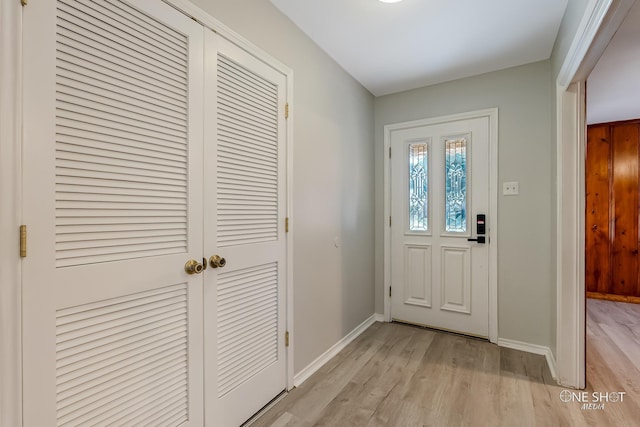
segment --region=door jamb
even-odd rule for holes
[[[391,284],[391,238],[390,227],[387,219],[391,214],[391,196],[390,159],[388,154],[390,149],[392,131],[412,127],[432,125],[454,121],[487,117],[489,118],[489,142],[490,146],[489,167],[489,210],[488,215],[489,245],[489,289],[488,304],[489,316],[488,320],[489,334],[489,340],[493,343],[497,343],[498,337],[498,305],[497,272],[498,230],[497,224],[498,206],[498,108],[492,108],[483,110],[393,124],[385,125],[384,132],[384,218],[384,321],[391,322],[391,299],[389,295],[389,291]]]
[[[556,355],[558,382],[566,387],[584,388],[586,383],[585,328],[585,280],[584,276],[585,240],[584,220],[585,212],[585,137],[586,130],[585,81],[636,0],[590,0],[556,80],[556,154],[557,158],[556,185],[556,233],[556,276],[557,298],[556,339]]]

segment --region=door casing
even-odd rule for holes
[[[498,108],[492,108],[483,110],[393,124],[385,125],[384,130],[384,264],[384,318],[387,322],[391,321],[391,299],[389,295],[389,291],[391,284],[391,231],[388,220],[391,214],[391,176],[389,152],[391,144],[391,131],[410,127],[434,125],[454,121],[485,117],[489,117],[489,144],[490,148],[489,161],[489,187],[488,237],[490,235],[489,254],[489,340],[496,344],[498,340],[498,297],[497,280],[498,222],[498,196],[497,192],[498,184]]]

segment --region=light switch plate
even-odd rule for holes
[[[520,195],[519,194],[519,182],[503,182],[503,195],[508,196]]]

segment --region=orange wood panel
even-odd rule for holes
[[[610,206],[609,202],[610,188],[610,165],[611,155],[609,135],[609,125],[597,125],[588,127],[587,138],[586,177],[586,192],[585,243],[586,250],[585,263],[585,285],[588,292],[608,293],[611,282],[610,253],[611,248],[610,239]]]
[[[623,302],[636,304],[640,304],[640,297],[636,296],[626,296],[610,294],[599,293],[593,292],[587,292],[586,294],[587,298],[603,300],[619,302]]]
[[[613,216],[612,271],[611,294],[624,295],[635,295],[638,288],[638,202],[639,197],[638,166],[639,153],[638,149],[639,137],[637,124],[616,125],[611,129],[613,143],[612,150],[612,195],[611,199]]]

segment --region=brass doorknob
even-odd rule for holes
[[[218,267],[222,268],[226,265],[226,261],[225,258],[221,257],[218,255],[214,255],[210,257],[209,262],[211,267],[214,268],[218,268]]]
[[[192,259],[186,262],[184,268],[186,273],[191,275],[194,274],[201,274],[204,269],[204,265]]]

